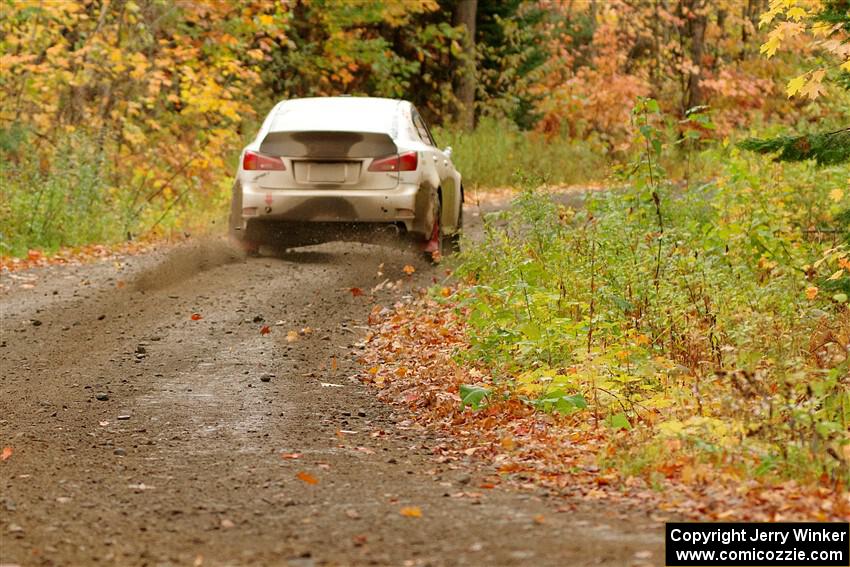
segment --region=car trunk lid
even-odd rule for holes
[[[282,157],[292,166],[285,175],[267,176],[261,185],[266,188],[297,188],[392,189],[398,185],[399,176],[397,172],[370,172],[368,167],[372,160],[397,153],[398,149],[389,134],[373,132],[328,131],[282,131],[269,133],[261,143],[260,151],[265,154]]]

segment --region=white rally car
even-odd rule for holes
[[[248,252],[257,252],[261,244],[291,247],[342,239],[368,239],[385,231],[416,240],[423,251],[436,259],[457,249],[462,220],[463,189],[461,176],[451,161],[451,148],[439,149],[422,117],[409,101],[362,97],[325,97],[287,100],[277,104],[268,115],[255,139],[243,149],[233,191],[229,229],[233,238]]]

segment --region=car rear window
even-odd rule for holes
[[[347,131],[385,133],[395,138],[397,131],[397,116],[398,102],[384,99],[352,98],[300,99],[289,101],[280,107],[271,124],[270,132],[301,131]]]

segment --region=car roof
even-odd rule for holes
[[[302,131],[311,130],[376,132],[393,134],[398,130],[397,121],[399,112],[403,105],[410,105],[407,101],[395,99],[372,97],[336,96],[338,97],[315,97],[285,100],[277,106],[269,131]]]

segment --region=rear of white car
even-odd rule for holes
[[[357,97],[329,97],[288,100],[277,104],[265,120],[256,138],[243,150],[234,188],[231,211],[231,233],[250,250],[263,243],[291,246],[345,238],[346,233],[377,231],[387,228],[417,239],[430,251],[448,242],[439,252],[446,254],[460,229],[462,196],[461,177],[450,161],[450,150],[438,149],[419,114],[410,102],[388,99]]]

